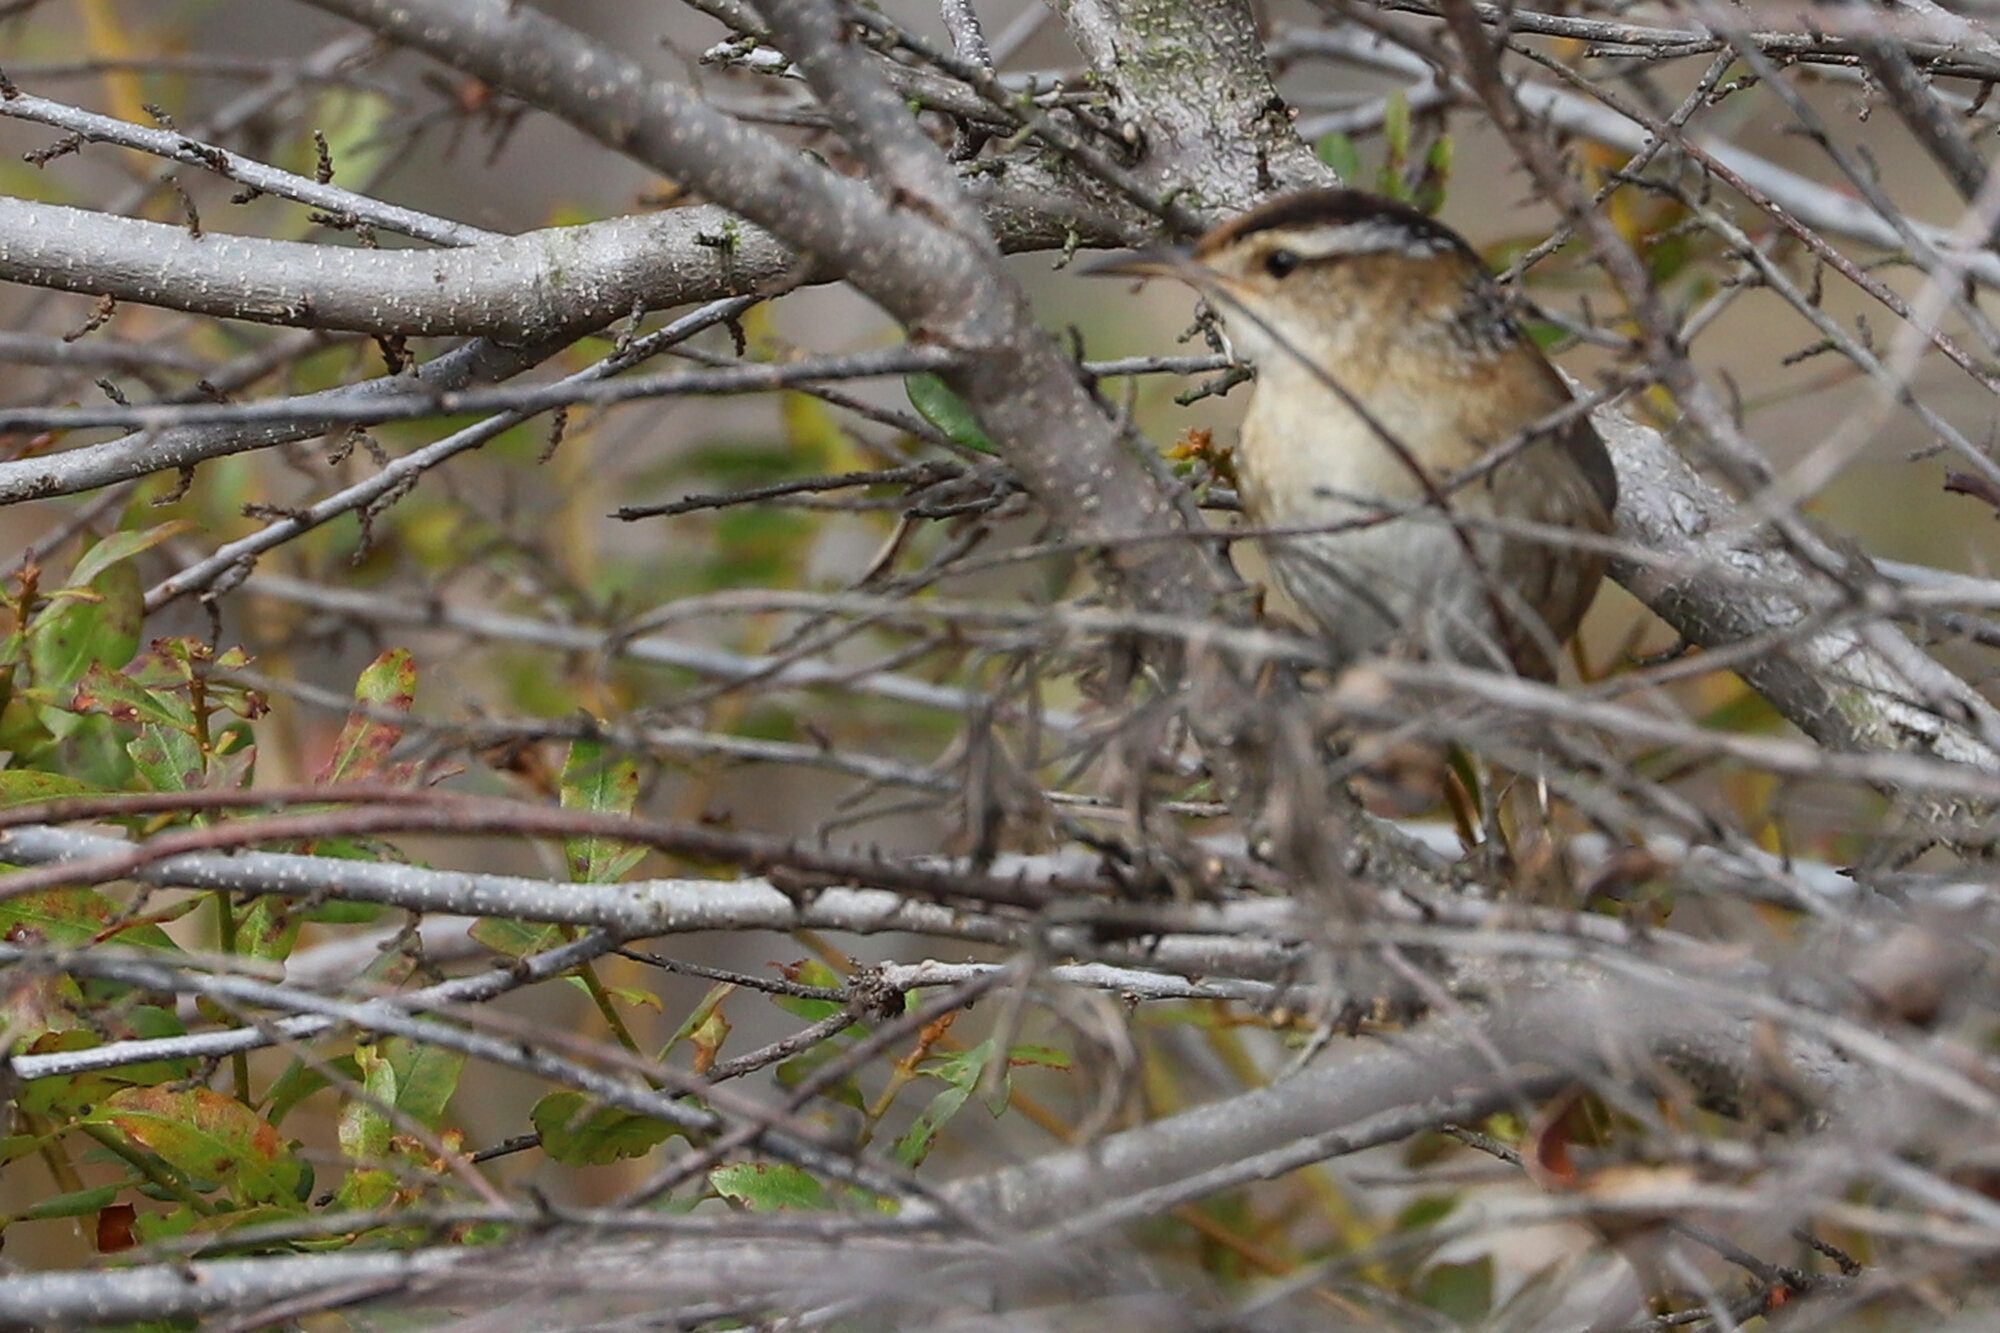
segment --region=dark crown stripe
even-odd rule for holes
[[[1417,209],[1385,197],[1347,189],[1319,189],[1287,195],[1254,209],[1211,231],[1199,243],[1197,255],[1211,253],[1262,231],[1335,226],[1374,221],[1401,227],[1415,239],[1449,247],[1476,259],[1476,255],[1460,235]]]

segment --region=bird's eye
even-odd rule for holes
[[[1297,269],[1303,261],[1300,255],[1288,249],[1278,249],[1270,252],[1264,259],[1264,266],[1268,274],[1274,278],[1283,279]]]

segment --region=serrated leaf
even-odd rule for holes
[[[911,405],[925,420],[959,446],[989,454],[999,454],[998,446],[986,433],[969,406],[944,384],[943,379],[931,374],[916,374],[905,377],[904,386]]]

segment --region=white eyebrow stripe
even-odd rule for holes
[[[1304,229],[1287,234],[1285,247],[1308,259],[1345,255],[1388,252],[1426,254],[1452,247],[1444,238],[1428,234],[1395,221],[1368,219],[1345,224]]]

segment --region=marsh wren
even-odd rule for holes
[[[1617,491],[1612,464],[1600,439],[1563,380],[1517,323],[1491,273],[1459,234],[1404,203],[1336,188],[1282,196],[1207,233],[1190,252],[1146,252],[1098,264],[1097,273],[1175,277],[1197,288],[1218,315],[1236,351],[1256,366],[1257,377],[1235,455],[1242,507],[1285,594],[1316,623],[1343,664],[1377,649],[1401,648],[1548,680],[1601,582],[1606,557],[1568,539],[1569,533],[1608,534]]]

